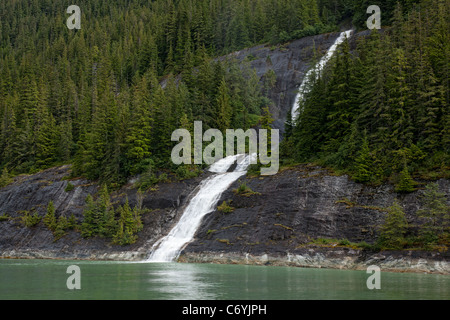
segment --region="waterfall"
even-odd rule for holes
[[[192,240],[204,216],[214,210],[220,198],[221,194],[227,190],[232,183],[245,174],[251,159],[255,158],[256,154],[251,155],[239,155],[229,156],[218,161],[209,167],[209,171],[215,174],[202,181],[200,185],[197,193],[190,201],[177,224],[173,228],[166,236],[161,239],[153,246],[151,254],[147,261],[150,262],[170,262],[176,260],[184,246]],[[237,165],[233,171],[229,172],[229,170],[237,160]]]
[[[251,159],[256,157],[256,154],[250,155],[241,155],[227,156],[210,166],[209,171],[215,174],[202,181],[196,194],[190,201],[186,207],[180,219],[167,235],[162,238],[153,245],[151,253],[148,262],[170,262],[177,259],[181,251],[188,243],[192,241],[196,231],[199,227],[204,216],[214,210],[223,192],[227,190],[231,184],[245,174]],[[320,73],[323,69],[334,53],[339,45],[348,37],[350,37],[352,30],[341,33],[322,59],[305,76],[302,83],[299,88],[292,111],[292,115],[294,120],[298,117],[299,111],[299,103],[307,89],[307,85],[313,71]],[[233,171],[228,172],[236,161],[237,164]]]
[[[292,120],[296,121],[299,115],[300,111],[299,109],[300,105],[299,105],[308,89],[307,86],[313,72],[321,73],[323,69],[331,58],[338,47],[341,44],[345,41],[345,39],[350,37],[353,31],[354,30],[347,30],[349,31],[342,32],[339,37],[335,40],[334,44],[331,46],[327,52],[315,66],[307,72],[299,88],[292,110]]]

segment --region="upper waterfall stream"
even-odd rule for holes
[[[190,201],[177,224],[173,228],[166,236],[161,239],[153,246],[151,254],[147,261],[152,262],[168,262],[176,260],[184,246],[192,240],[200,224],[203,217],[214,210],[219,200],[222,193],[228,189],[230,185],[244,175],[245,175],[251,159],[257,155],[234,155],[222,159],[210,166],[209,171],[217,173],[202,181],[196,194]],[[228,171],[237,160],[237,165],[233,171],[229,172]]]
[[[308,85],[310,81],[311,76],[314,71],[320,74],[335,52],[340,44],[342,44],[345,40],[345,39],[350,37],[353,31],[354,30],[348,30],[341,33],[332,46],[329,48],[327,52],[316,65],[307,72],[299,88],[292,110],[292,120],[296,121],[300,113],[300,103],[303,99],[305,94],[308,90]]]

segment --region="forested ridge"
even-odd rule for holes
[[[4,175],[30,173],[61,163],[73,163],[73,174],[117,185],[124,183],[129,176],[147,172],[147,183],[151,183],[156,169],[163,167],[178,171],[181,176],[189,175],[194,168],[173,168],[170,163],[171,133],[178,128],[192,128],[194,120],[203,120],[203,128],[247,128],[258,123],[261,112],[270,102],[262,97],[258,78],[253,71],[228,62],[215,62],[212,57],[261,42],[277,42],[280,34],[284,36],[294,31],[314,34],[333,27],[321,23],[317,0],[285,1],[283,6],[277,1],[171,1],[148,1],[128,0],[106,1],[78,1],[77,5],[81,8],[81,30],[70,30],[66,27],[67,7],[64,1],[24,1],[3,1],[0,5],[0,72],[1,76],[0,87],[0,162]]]
[[[368,1],[340,0],[178,0],[143,1],[139,0],[94,1],[81,0],[76,3],[82,10],[80,31],[66,28],[67,5],[64,1],[36,0],[32,1],[18,0],[0,2],[0,163],[4,176],[35,172],[58,164],[73,163],[73,176],[82,176],[120,186],[135,174],[144,174],[142,184],[147,185],[158,179],[154,173],[160,168],[168,169],[183,178],[195,173],[198,168],[170,164],[171,134],[177,128],[192,129],[194,120],[203,120],[203,128],[249,128],[263,121],[270,101],[262,95],[260,80],[250,68],[213,60],[220,55],[261,43],[277,44],[304,36],[339,30],[342,23],[364,28]],[[322,78],[317,79],[298,125],[286,141],[290,146],[285,154],[286,162],[320,160],[329,165],[357,172],[362,182],[371,182],[408,166],[409,171],[424,167],[440,171],[448,166],[448,34],[448,4],[444,1],[422,1],[420,10],[415,5],[418,1],[403,0],[403,12],[395,16],[396,1],[380,1],[384,26],[393,24],[387,36],[375,34],[358,48],[359,58],[353,58],[345,47]],[[382,152],[386,137],[390,137],[387,152]],[[364,167],[377,171],[364,177]],[[398,153],[400,164],[389,167]],[[312,108],[321,109],[310,119]],[[317,103],[314,97],[329,97]],[[378,94],[384,95],[382,99],[373,99]],[[389,122],[382,125],[378,119]]]
[[[375,31],[358,42],[355,52],[351,52],[348,40],[344,43],[323,74],[314,77],[310,91],[301,105],[302,112],[298,120],[288,119],[287,130],[289,138],[284,142],[285,159],[294,159],[301,162],[314,161],[351,174],[356,181],[377,184],[387,181],[393,182],[398,192],[409,192],[415,190],[418,180],[430,180],[449,176],[450,162],[450,88],[449,84],[450,58],[450,3],[446,1],[423,1],[408,12],[400,3],[394,9],[391,27],[382,32]]]

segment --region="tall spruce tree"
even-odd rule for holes
[[[378,240],[378,244],[385,249],[402,249],[406,244],[405,235],[407,231],[408,227],[408,223],[404,211],[396,199],[394,204],[389,208],[384,223],[381,228],[380,233]]]

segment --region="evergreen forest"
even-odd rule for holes
[[[422,1],[407,12],[399,2],[394,8],[391,26],[382,32],[374,31],[367,36],[359,39],[355,49],[351,49],[347,40],[321,75],[313,75],[311,87],[301,105],[301,113],[298,119],[288,118],[286,125],[288,137],[284,143],[284,160],[304,162],[311,161],[349,173],[358,182],[377,184],[388,181],[395,183],[397,192],[409,192],[414,190],[418,182],[413,179],[430,180],[449,176],[450,162],[450,88],[449,84],[450,64],[450,3],[446,1]]]
[[[306,36],[338,31],[345,25],[364,31],[369,1],[343,0],[122,0],[76,1],[81,10],[81,29],[70,30],[66,26],[68,3],[60,0],[9,0],[0,2],[0,166],[3,182],[13,175],[36,172],[57,165],[71,163],[74,177],[82,176],[115,187],[126,183],[130,177],[141,174],[143,187],[167,176],[154,174],[164,169],[182,178],[197,174],[196,166],[176,166],[170,163],[170,153],[175,143],[171,141],[171,133],[178,128],[192,129],[195,120],[203,120],[203,128],[250,128],[259,125],[268,117],[267,108],[272,102],[264,96],[260,81],[252,68],[216,58],[234,51],[259,44],[277,45]],[[358,181],[371,184],[393,179],[401,192],[414,189],[414,173],[430,179],[449,175],[450,34],[449,30],[450,2],[443,0],[380,1],[383,29],[359,41],[356,50],[345,43],[322,75],[313,78],[311,90],[302,103],[300,119],[288,119],[282,149],[282,160],[285,164],[312,161],[350,173]]]

